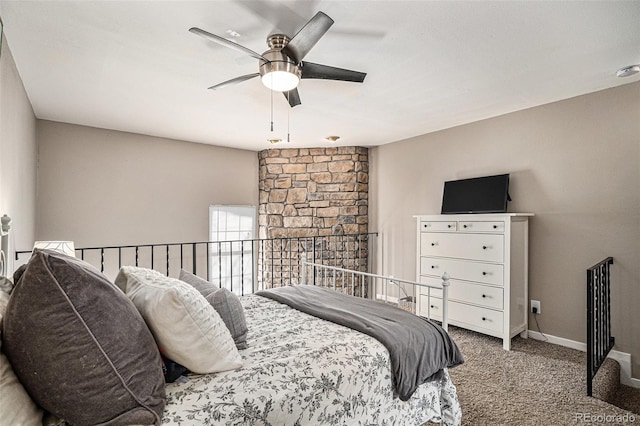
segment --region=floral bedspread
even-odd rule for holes
[[[245,311],[249,333],[247,339],[249,348],[241,351],[245,367],[233,371],[204,375],[189,375],[187,382],[167,384],[167,403],[163,416],[163,424],[173,425],[420,425],[429,420],[450,425],[460,425],[461,412],[455,388],[445,369],[438,379],[421,386],[406,403],[393,395],[389,354],[383,345],[371,337],[347,328],[308,315],[269,299],[254,295],[241,297]]]

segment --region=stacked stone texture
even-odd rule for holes
[[[368,190],[369,174],[368,149],[363,147],[326,147],[328,148],[272,149],[259,152],[259,234],[261,239],[281,239],[296,238],[296,241],[275,241],[269,245],[268,250],[261,250],[261,260],[266,254],[270,263],[263,281],[266,287],[286,284],[288,280],[297,281],[299,277],[298,258],[301,252],[316,254],[315,262],[322,258],[323,263],[348,268],[363,270],[367,263],[368,241],[366,237],[347,237],[351,235],[368,233]]]
[[[260,238],[279,238],[321,236],[364,233],[368,232],[368,182],[369,176],[368,149],[363,147],[331,147],[327,148],[295,149],[272,149],[259,152],[259,226]]]

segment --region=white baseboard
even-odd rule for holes
[[[636,388],[640,388],[640,379],[632,377],[631,362],[631,354],[613,350],[611,350],[607,357],[617,361],[620,365],[620,380],[622,384]],[[539,340],[585,352],[586,352],[586,344],[581,342],[576,341],[538,332],[536,331],[528,330],[528,336],[534,339]]]

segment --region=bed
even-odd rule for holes
[[[288,306],[257,295],[242,296],[249,329],[249,348],[241,352],[245,363],[242,369],[221,373],[215,376],[190,376],[188,382],[167,384],[167,401],[162,424],[177,425],[202,424],[269,424],[273,425],[296,424],[338,424],[419,425],[429,420],[450,425],[460,424],[461,413],[455,389],[446,370],[432,381],[421,386],[406,403],[394,396],[388,353],[383,345],[371,337],[345,327],[302,313]]]
[[[247,348],[239,351],[243,363],[242,367],[211,374],[188,374],[163,387],[166,398],[161,414],[153,423],[171,425],[221,425],[236,424],[291,425],[349,424],[358,425],[420,425],[428,421],[450,425],[460,425],[462,415],[455,388],[450,379],[447,368],[440,369],[425,383],[417,387],[405,401],[398,397],[390,352],[381,342],[366,334],[306,313],[261,295],[249,294],[239,298],[245,315],[248,332],[246,336]],[[123,424],[117,422],[104,424]]]

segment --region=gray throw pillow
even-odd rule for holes
[[[72,424],[101,424],[105,425],[138,424],[160,424],[165,401],[165,387],[160,355],[152,335],[133,303],[101,273],[83,261],[50,250],[35,250],[31,258],[12,293],[4,318],[3,349],[17,376],[35,402],[46,410]]]
[[[191,285],[198,290],[218,313],[229,330],[238,349],[247,349],[247,330],[246,321],[243,309],[238,296],[226,289],[217,287],[209,282],[195,275],[184,270],[180,270],[179,279]]]

